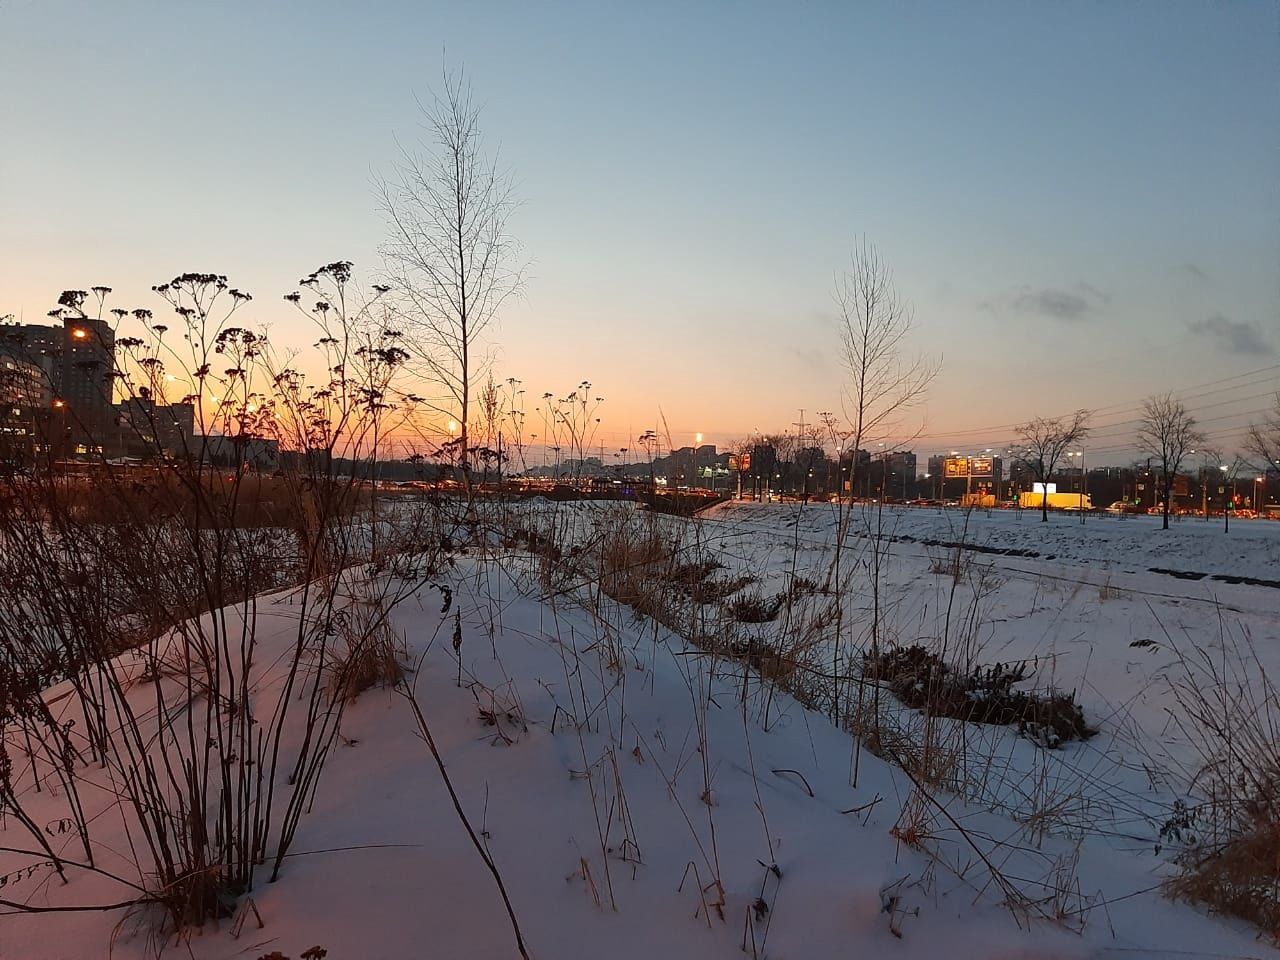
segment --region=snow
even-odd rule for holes
[[[951,561],[955,549],[927,543],[965,543],[989,550],[1009,549],[1039,554],[1033,557],[986,552],[966,554],[987,573],[990,592],[977,602],[981,622],[973,654],[982,663],[1032,660],[1039,684],[1076,692],[1088,719],[1099,724],[1100,735],[1057,758],[1057,773],[1091,798],[1086,815],[1096,828],[1134,837],[1133,844],[1150,847],[1152,830],[1140,830],[1182,793],[1197,761],[1191,745],[1169,718],[1178,708],[1171,684],[1185,676],[1180,653],[1209,650],[1221,656],[1239,638],[1249,637],[1261,667],[1274,676],[1280,669],[1280,589],[1206,579],[1189,580],[1151,571],[1149,567],[1267,578],[1280,568],[1280,523],[1261,520],[1236,522],[1228,535],[1216,524],[1187,519],[1162,532],[1158,518],[1088,518],[1054,515],[1043,525],[1036,514],[885,507],[855,511],[849,540],[855,557],[869,549],[868,533],[878,528],[887,544],[881,563],[882,607],[903,643],[920,636],[941,636],[951,578],[933,572],[937,564]],[[780,589],[791,565],[817,573],[828,566],[835,527],[834,508],[828,505],[767,505],[724,504],[708,523],[721,552],[766,575],[769,589]],[[963,583],[959,592],[972,603],[972,591]],[[1002,749],[993,742],[985,753]]]
[[[950,579],[930,570],[947,549],[920,542],[957,540],[1035,551],[1040,557],[976,554],[998,586],[981,603],[984,659],[1036,658],[1040,674],[1077,693],[1101,735],[1056,751],[1042,751],[1010,730],[986,730],[991,755],[1011,771],[985,799],[940,794],[923,819],[931,838],[915,850],[890,833],[914,791],[904,772],[864,752],[853,781],[854,747],[848,735],[782,694],[769,698],[739,664],[715,663],[678,637],[606,600],[597,611],[567,595],[542,595],[536,558],[461,556],[450,576],[463,621],[462,687],[437,593],[427,590],[395,612],[416,696],[467,814],[500,869],[532,957],[688,958],[744,956],[761,957],[1067,957],[1266,954],[1249,928],[1164,899],[1156,888],[1172,868],[1152,851],[1155,816],[1178,792],[1193,755],[1167,723],[1175,643],[1216,643],[1220,615],[1249,632],[1276,670],[1279,592],[1267,587],[1172,578],[1152,566],[1237,575],[1275,564],[1280,524],[1238,522],[1225,537],[1216,525],[1184,520],[1166,534],[1146,519],[1055,518],[1048,526],[1025,514],[961,515],[903,509],[860,518],[854,533],[882,520],[893,537],[883,574],[888,622],[902,639],[936,631]],[[326,948],[330,958],[509,957],[518,955],[498,891],[462,828],[404,695],[375,689],[349,709],[335,750],[279,883],[259,885],[237,938],[227,921],[168,949],[208,960]],[[825,571],[835,524],[829,506],[728,504],[694,524],[729,570],[750,570],[766,589],[779,589],[791,571]],[[3,916],[0,920],[0,959],[105,956],[137,959],[155,952],[144,924],[118,911]],[[101,901],[113,893],[83,874],[64,887],[40,872],[2,892],[38,906]],[[1053,781],[1078,807],[1047,834],[1025,820],[1034,779]],[[265,664],[292,641],[287,593],[260,604]],[[97,841],[118,870],[128,870],[123,823],[102,793]],[[1035,906],[1012,911],[984,861],[992,862]],[[555,517],[583,529],[602,511],[556,506]],[[50,822],[60,816],[58,797],[32,794],[22,798]],[[0,875],[26,866],[33,858],[0,852]],[[868,539],[854,536],[856,555],[865,561]]]

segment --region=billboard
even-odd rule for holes
[[[945,478],[988,478],[993,476],[994,458],[987,456],[978,457],[949,457],[944,460],[944,469],[943,474]]]

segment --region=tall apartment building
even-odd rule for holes
[[[115,422],[115,411],[112,403],[114,360],[114,332],[109,324],[101,320],[63,318],[60,325],[14,324],[0,325],[0,367],[4,399],[12,402],[5,408],[13,433],[20,425],[33,450],[36,443],[51,448],[56,456],[100,450],[110,445]]]
[[[59,399],[66,405],[66,415],[73,452],[80,453],[96,451],[110,445],[116,421],[113,399],[114,376],[114,332],[106,321],[66,318],[63,322],[63,345],[60,382],[58,386]]]
[[[38,402],[48,408],[60,382],[64,329],[55,326],[32,324],[7,324],[0,327],[0,356],[12,362],[22,364],[36,372],[40,391]]]
[[[181,457],[193,453],[195,408],[192,403],[157,404],[152,400],[131,398],[115,405],[115,435],[114,450],[121,455],[146,459],[158,456]]]

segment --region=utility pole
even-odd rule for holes
[[[799,408],[799,420],[791,425],[797,426],[797,438],[796,459],[798,460],[803,450],[805,421],[804,420],[805,408]],[[806,464],[801,464],[802,475],[802,493],[805,500],[807,502],[809,492],[808,475],[808,468]],[[793,461],[793,470],[795,465]]]
[[[1087,497],[1087,476],[1085,452],[1082,447],[1080,454],[1081,478],[1080,516],[1081,525],[1085,523],[1085,514],[1084,503]]]

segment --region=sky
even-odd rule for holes
[[[506,306],[490,343],[499,377],[519,377],[531,396],[566,393],[585,378],[604,399],[598,440],[610,452],[651,426],[721,444],[840,410],[845,386],[835,323],[834,281],[863,237],[875,245],[915,315],[907,349],[942,361],[926,402],[900,426],[919,453],[1003,445],[1022,419],[1095,408],[1094,462],[1132,460],[1132,422],[1143,396],[1181,390],[1213,442],[1226,448],[1280,386],[1280,11],[1276,3],[594,3],[248,2],[0,0],[0,313],[40,320],[64,288],[111,285],[121,306],[163,307],[149,287],[187,270],[219,272],[256,297],[242,321],[268,325],[276,342],[309,344],[315,337],[279,298],[319,264],[349,258],[366,281],[377,280],[385,228],[373,182],[423,133],[414,97],[431,98],[446,66],[465,69],[480,103],[486,143],[512,175],[521,204],[510,222],[529,276],[521,299]]]

